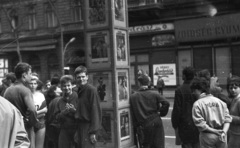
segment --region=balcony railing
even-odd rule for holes
[[[155,4],[161,4],[162,2],[162,0],[129,0],[128,2],[128,6],[129,8],[133,7],[144,6]]]
[[[210,0],[206,1],[200,0],[128,0],[128,6],[129,8],[134,7],[146,6],[156,4],[160,4],[165,6],[170,5],[177,5],[186,4],[190,5],[193,4],[191,5],[210,3],[216,3],[227,2],[230,0]],[[235,0],[237,1],[239,0]]]

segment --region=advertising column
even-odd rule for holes
[[[84,18],[85,55],[87,62],[87,67],[89,70],[89,82],[93,84],[97,88],[101,102],[102,112],[102,127],[99,133],[97,147],[106,148],[129,148],[134,147],[133,131],[129,106],[129,95],[130,91],[129,74],[129,38],[128,31],[127,0],[84,0]]]

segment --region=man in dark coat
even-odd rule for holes
[[[41,128],[43,125],[37,118],[37,114],[33,100],[32,92],[31,91],[28,87],[32,77],[31,76],[31,66],[27,63],[18,63],[15,67],[14,71],[17,79],[13,85],[7,88],[6,93],[5,91],[4,98],[5,98],[15,106],[21,113],[23,117],[24,123],[24,125],[31,143],[30,148],[34,148],[35,146],[35,135],[33,129],[33,127]]]
[[[77,143],[79,148],[95,148],[95,145],[97,141],[96,136],[97,133],[101,126],[101,116],[100,99],[96,88],[88,83],[88,73],[87,68],[83,66],[80,66],[76,68],[74,73],[75,75],[78,87],[78,99],[77,110],[75,114],[75,116],[79,122],[78,125],[77,135],[78,137]]]
[[[187,67],[182,71],[184,83],[178,88],[175,91],[175,96],[173,109],[172,114],[172,119],[171,117],[173,127],[178,133],[180,137],[180,139],[182,143],[182,148],[199,148],[199,133],[197,128],[194,124],[192,117],[192,108],[194,103],[197,99],[195,95],[193,95],[190,88],[190,84],[195,75],[195,70],[191,67]]]
[[[149,80],[148,76],[144,75],[138,76],[138,80],[140,84],[140,89],[134,93],[130,96],[130,107],[131,109],[134,127],[136,128],[138,141],[141,146],[139,147],[144,148],[165,148],[165,137],[163,125],[160,116],[165,116],[168,112],[169,106],[169,102],[161,95],[157,92],[148,88]]]

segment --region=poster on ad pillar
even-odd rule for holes
[[[87,58],[87,63],[90,68],[97,68],[110,67],[110,61],[109,57],[110,53],[110,49],[109,32],[107,31],[99,31],[95,32],[91,32],[87,33]]]
[[[163,79],[166,86],[175,86],[176,84],[176,64],[174,63],[172,64],[154,64],[153,67],[153,80],[154,78],[153,82],[156,87],[157,81],[160,77]]]
[[[113,6],[114,10],[114,24],[115,26],[126,27],[126,7],[125,9],[126,5],[126,0],[114,0]]]
[[[86,12],[86,27],[89,29],[103,27],[107,27],[109,22],[108,13],[109,13],[108,8],[108,0],[87,0],[85,4],[85,8],[88,8]]]

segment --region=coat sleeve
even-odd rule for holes
[[[94,134],[100,129],[101,125],[101,118],[102,114],[101,112],[100,101],[99,101],[100,99],[96,89],[91,89],[91,92],[93,93],[89,93],[90,97],[89,100],[90,98],[90,127],[89,132],[90,134]]]
[[[207,124],[206,121],[202,115],[202,111],[199,107],[196,102],[195,102],[192,109],[192,116],[194,123],[197,127],[199,130],[200,131],[204,131],[210,128]]]
[[[14,126],[12,131],[16,133],[11,134],[13,135],[12,136],[17,136],[15,137],[16,138],[12,137],[12,139],[15,139],[14,144],[14,148],[29,148],[30,144],[30,141],[29,141],[27,133],[25,129],[22,116],[20,112],[16,109],[15,112]]]
[[[176,129],[178,128],[178,126],[180,119],[180,115],[182,114],[181,111],[182,113],[181,108],[181,100],[182,96],[180,92],[181,91],[176,90],[175,93],[174,102],[171,118],[171,120],[173,128]]]
[[[159,107],[160,112],[160,116],[166,116],[168,112],[170,104],[165,97],[158,95],[159,97],[159,103],[160,109]]]

